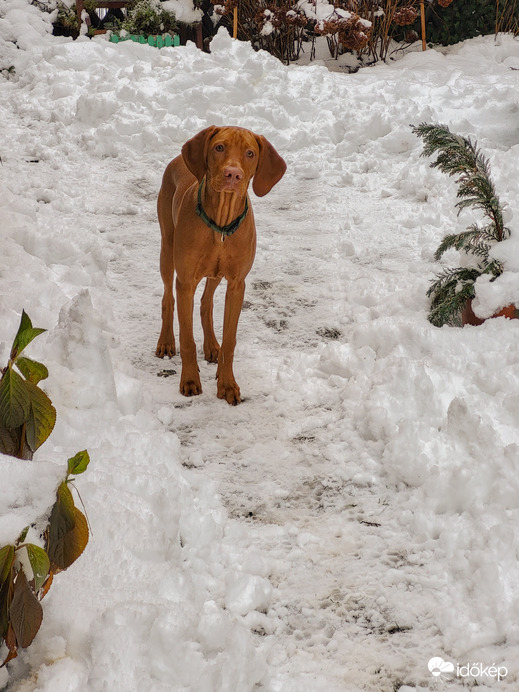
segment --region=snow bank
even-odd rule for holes
[[[61,466],[51,462],[42,461],[37,465],[28,461],[16,460],[8,456],[0,455],[0,473],[3,478],[8,478],[10,482],[2,484],[0,488],[0,546],[14,543],[24,529],[37,522],[40,529],[42,524],[41,520],[47,519],[55,499],[56,488],[65,477],[67,469],[65,464]],[[34,543],[41,544],[40,538],[36,532],[30,531],[27,540]]]
[[[1,47],[6,48],[4,42],[15,42],[21,50],[30,50],[41,43],[42,38],[47,38],[52,32],[51,14],[45,12],[25,0],[5,0],[0,11],[3,20],[0,27],[0,39],[4,45]]]
[[[511,585],[519,580],[519,568],[515,557],[518,545],[516,532],[510,528],[519,519],[519,483],[515,469],[519,453],[517,433],[518,407],[515,376],[519,363],[515,350],[503,349],[499,337],[503,325],[496,321],[488,325],[484,337],[473,329],[449,332],[425,329],[416,331],[394,317],[354,329],[349,344],[326,346],[316,363],[315,376],[330,378],[343,407],[343,422],[332,438],[352,441],[358,434],[369,457],[380,459],[382,471],[395,487],[420,489],[401,503],[402,521],[409,524],[422,548],[442,554],[458,586],[450,596],[446,591],[436,610],[449,647],[456,656],[505,636],[517,640],[518,601]],[[472,374],[481,382],[482,390],[466,389]],[[360,467],[355,482],[370,482],[370,478]],[[511,341],[518,332],[517,324],[507,322]],[[413,358],[402,358],[402,352],[413,353]],[[459,608],[461,601],[467,605],[466,611]]]

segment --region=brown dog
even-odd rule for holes
[[[162,327],[156,350],[157,357],[175,356],[175,343],[173,331],[173,278],[176,271],[176,288],[182,367],[180,391],[185,397],[202,393],[193,334],[193,306],[196,287],[203,278],[207,279],[201,302],[201,318],[204,335],[204,354],[207,361],[217,363],[217,396],[234,405],[240,402],[240,390],[232,373],[237,327],[245,290],[245,278],[251,269],[255,255],[256,237],[254,218],[247,192],[250,180],[256,196],[265,196],[281,178],[286,170],[285,162],[265,138],[242,128],[213,126],[204,130],[184,144],[181,154],[166,167],[158,200],[158,214],[162,238],[160,260],[160,269],[164,287],[162,306]],[[213,326],[213,294],[223,277],[227,280],[222,345],[218,345]]]

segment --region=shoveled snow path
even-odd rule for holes
[[[422,274],[424,238],[413,232],[395,249],[394,239],[399,227],[418,223],[408,217],[408,202],[344,184],[344,175],[287,176],[265,199],[253,198],[258,232],[258,252],[248,283],[238,336],[234,371],[242,390],[243,404],[233,408],[216,398],[215,366],[204,362],[201,351],[202,335],[196,307],[194,321],[204,395],[187,400],[178,393],[180,357],[160,361],[153,355],[159,330],[162,287],[158,270],[159,232],[154,205],[165,160],[152,166],[149,161],[119,162],[120,180],[109,179],[114,164],[100,164],[87,187],[93,201],[92,219],[113,251],[106,281],[113,292],[114,332],[119,338],[122,361],[128,360],[141,374],[147,405],[181,441],[183,464],[194,486],[212,480],[229,515],[242,523],[246,542],[258,548],[249,571],[268,577],[274,588],[268,613],[250,612],[243,620],[262,638],[270,638],[270,689],[281,692],[358,691],[391,692],[404,683],[434,688],[426,665],[430,657],[449,648],[438,624],[436,605],[452,609],[457,588],[443,566],[448,559],[441,545],[424,534],[423,543],[413,516],[421,490],[389,484],[383,472],[384,430],[377,439],[377,420],[363,421],[363,397],[376,397],[376,385],[365,379],[364,364],[372,348],[384,352],[386,338],[415,340],[414,354],[407,343],[401,366],[402,381],[394,384],[394,406],[405,406],[405,389],[416,386],[426,394],[428,384],[413,383],[420,374],[420,362],[429,360],[433,330],[426,324],[425,277],[409,280],[414,267]],[[339,343],[351,343],[352,356],[360,361],[358,377],[333,350]],[[103,200],[126,200],[119,214],[103,214]],[[222,324],[224,283],[217,292],[215,325]],[[383,387],[392,377],[380,377],[381,407],[388,406]],[[444,683],[444,689],[459,689],[461,680]],[[421,287],[416,293],[409,292],[409,282]],[[409,311],[423,314],[410,323]],[[307,224],[307,218],[318,218],[317,226]],[[375,411],[371,400],[364,411]],[[288,157],[289,169],[298,163]]]
[[[122,352],[143,374],[152,407],[182,442],[183,465],[214,481],[229,514],[240,521],[266,560],[262,569],[275,588],[268,616],[250,614],[249,621],[259,635],[276,634],[271,654],[274,690],[392,690],[407,680],[427,682],[426,661],[443,645],[432,614],[423,606],[423,589],[440,593],[445,577],[437,572],[432,551],[410,546],[410,534],[397,509],[403,495],[387,487],[375,468],[377,464],[356,428],[355,399],[345,402],[332,379],[318,372],[319,355],[327,341],[347,340],[353,317],[348,307],[350,286],[356,285],[356,296],[365,294],[365,306],[356,305],[356,320],[370,319],[370,287],[376,274],[377,290],[393,301],[402,273],[414,265],[419,249],[411,239],[397,254],[391,246],[386,224],[370,225],[359,257],[348,237],[348,217],[338,234],[337,219],[347,216],[358,224],[368,207],[372,217],[399,218],[398,200],[389,202],[320,180],[322,202],[313,193],[316,181],[283,182],[263,200],[253,199],[258,229],[258,253],[249,279],[239,331],[234,370],[245,400],[236,408],[216,399],[215,366],[203,361],[198,310],[194,317],[204,394],[187,400],[178,393],[180,357],[158,361],[153,354],[159,328],[161,284],[158,272],[159,232],[155,216],[155,197],[161,171],[132,165],[131,188],[121,193],[134,198],[139,213],[116,220],[107,218],[106,236],[120,249],[107,278],[114,292],[115,331],[120,335]],[[320,201],[324,210],[317,229],[305,223]],[[121,195],[116,184],[111,192],[104,181],[101,189],[90,188],[93,197]],[[215,324],[221,323],[225,285],[217,291]],[[344,255],[353,255],[345,269]]]

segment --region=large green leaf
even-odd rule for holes
[[[10,356],[13,361],[17,358],[29,343],[38,335],[46,331],[45,329],[39,328],[34,328],[28,315],[23,311],[19,327],[13,343]]]
[[[9,575],[14,560],[15,550],[14,545],[8,545],[0,548],[0,584],[6,581]]]
[[[66,482],[62,481],[58,487],[56,495],[56,501],[52,509],[49,521],[49,534],[56,530],[59,533],[64,533],[72,529],[75,525],[74,512],[74,502],[72,494]]]
[[[78,508],[74,508],[75,526],[73,530],[67,533],[64,537],[62,550],[63,560],[62,558],[63,569],[68,568],[83,552],[89,540],[89,534],[88,525],[85,516]]]
[[[34,591],[37,593],[43,584],[48,574],[50,567],[50,561],[48,556],[44,549],[33,544],[27,544],[26,549],[33,573],[34,577]]]
[[[39,382],[47,378],[49,374],[47,367],[41,363],[25,357],[19,357],[16,361],[16,365],[26,379],[36,385]]]
[[[49,544],[49,556],[56,571],[67,569],[83,552],[88,542],[89,534],[87,522],[85,517],[80,510],[74,507],[74,527],[58,536],[56,540],[52,543],[52,550]]]
[[[0,380],[0,426],[9,429],[21,427],[28,419],[30,411],[30,397],[28,389],[28,383],[17,373],[9,365]]]
[[[51,561],[51,565],[59,570],[65,569],[77,559],[83,550],[88,540],[88,529],[86,526],[86,539],[82,548],[83,541],[81,537],[84,532],[81,519],[86,523],[84,517],[74,505],[73,497],[66,483],[62,482],[58,488],[56,501],[51,512],[47,537],[46,551]],[[79,520],[80,525],[76,532],[76,525]]]
[[[17,645],[23,648],[28,647],[34,639],[41,625],[43,614],[42,606],[32,591],[22,569],[17,574],[14,586],[14,594],[9,609],[9,619],[11,623],[16,637]]]
[[[26,437],[27,443],[33,452],[48,438],[54,427],[56,419],[56,411],[49,398],[45,393],[35,385],[30,382],[25,382],[30,399],[30,406],[29,413],[26,425]]]
[[[23,311],[18,331],[14,340],[10,356],[12,361],[16,360],[16,359],[30,342],[38,335],[46,331],[45,329],[38,328],[34,328],[28,315]]]
[[[87,468],[90,461],[89,455],[86,449],[78,453],[73,457],[68,460],[68,474],[78,475],[84,472]]]

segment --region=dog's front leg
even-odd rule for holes
[[[193,315],[194,295],[196,288],[196,284],[186,283],[182,283],[177,276],[176,283],[177,305],[179,324],[180,353],[182,362],[182,369],[180,383],[180,392],[185,396],[193,396],[202,393],[202,389],[200,379],[196,355],[196,346],[193,335]]]
[[[204,337],[204,355],[206,360],[211,363],[217,363],[220,347],[214,333],[213,316],[213,299],[214,293],[222,278],[207,278],[206,285],[201,300],[201,306],[200,311]]]
[[[160,272],[162,277],[164,288],[162,303],[162,326],[156,350],[156,356],[163,358],[164,356],[173,357],[176,353],[173,329],[174,300],[173,293],[174,266],[173,257],[173,244],[171,236],[163,235],[161,244],[160,261]]]
[[[234,378],[233,369],[233,362],[238,322],[243,303],[245,284],[245,280],[228,280],[225,302],[223,337],[218,360],[217,383],[217,398],[225,399],[230,405],[235,405],[241,402],[240,389]]]

